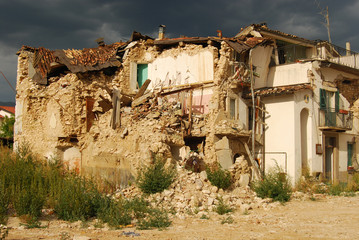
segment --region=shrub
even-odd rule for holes
[[[292,191],[291,185],[289,179],[286,174],[285,174],[281,172],[279,167],[277,167],[265,175],[263,179],[261,180],[254,181],[251,186],[258,196],[262,198],[272,198],[274,201],[285,202],[289,201]]]
[[[328,193],[331,195],[335,196],[339,196],[341,193],[345,191],[346,184],[344,183],[335,183],[333,184],[329,184],[328,189]]]
[[[11,138],[13,138],[14,132],[14,130],[15,116],[12,115],[11,117],[5,116],[2,123],[1,122],[0,129],[0,137]]]
[[[212,185],[216,186],[225,190],[226,189],[230,187],[231,183],[231,176],[229,172],[225,170],[222,169],[219,163],[218,163],[211,168],[207,166],[206,170],[207,176]]]
[[[150,209],[150,210],[145,218],[139,219],[138,225],[138,229],[144,230],[147,229],[157,228],[161,230],[166,228],[171,225],[171,221],[169,220],[168,213],[164,210],[156,208],[153,209]]]
[[[7,219],[7,215],[9,202],[9,198],[6,190],[1,180],[0,183],[0,224],[5,224]]]
[[[228,224],[232,224],[234,221],[233,217],[229,216],[226,218],[222,219],[221,224],[226,224],[227,223]]]
[[[44,205],[54,209],[60,219],[72,221],[80,220],[85,221],[92,217],[96,217],[113,227],[119,227],[130,224],[133,219],[137,219],[141,228],[152,228],[156,227],[161,229],[167,227],[171,223],[168,218],[167,212],[150,206],[149,202],[141,198],[136,198],[128,200],[115,200],[102,194],[93,180],[78,176],[74,173],[67,172],[60,161],[42,162],[32,155],[27,146],[22,146],[17,153],[13,154],[8,150],[1,149],[0,154],[0,222],[5,223],[7,218],[8,208],[13,207],[18,215],[28,223],[24,225],[28,228],[37,227],[41,227],[38,218]],[[156,160],[154,164],[154,174],[159,182],[166,178],[167,186],[173,181],[174,173],[174,169],[164,169],[162,160],[160,165]]]
[[[153,156],[153,161],[150,165],[145,168],[140,169],[138,173],[137,184],[140,189],[145,193],[150,194],[161,192],[166,189],[171,185],[174,180],[176,173],[174,168],[169,167],[165,168],[165,164],[164,160],[156,156]]]
[[[351,176],[353,177],[348,181],[347,189],[345,190],[352,192],[354,192],[359,191],[359,173],[355,173]]]
[[[97,215],[100,220],[104,222],[109,224],[109,226],[114,227],[119,227],[122,225],[126,225],[130,224],[132,219],[130,213],[130,209],[127,209],[124,205],[122,201],[116,201],[112,199],[107,197],[103,197],[101,200]]]
[[[85,179],[86,178],[79,177],[75,175],[71,175],[71,176],[64,180],[62,184],[62,191],[57,200],[55,207],[55,211],[58,215],[58,217],[64,220],[74,221],[79,220],[86,220],[92,217],[96,216],[97,210],[99,207],[101,199],[101,196],[92,182]]]
[[[228,205],[227,205],[223,202],[223,198],[219,197],[221,198],[218,198],[218,203],[215,208],[215,212],[216,212],[220,215],[222,215],[233,211],[233,209]]]

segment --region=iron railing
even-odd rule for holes
[[[326,54],[322,51],[320,51],[320,57],[324,59],[328,59],[331,62],[350,67],[354,68],[359,69],[359,54],[353,51],[348,50],[344,48],[332,44],[326,43],[328,44],[322,44],[318,45],[325,48]]]
[[[335,108],[328,108],[326,109],[319,109],[319,127],[332,128],[340,129],[345,130],[351,130],[353,126],[353,114],[351,111],[340,109],[337,112]]]

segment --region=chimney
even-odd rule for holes
[[[104,39],[105,38],[99,38],[95,40],[97,42],[98,46],[105,46]]]
[[[159,25],[159,32],[158,39],[160,40],[164,39],[165,35],[165,31],[166,27],[165,25]]]
[[[346,42],[346,55],[349,56],[351,55],[351,49],[350,42]]]
[[[220,38],[222,38],[222,31],[221,30],[217,30],[217,36]]]

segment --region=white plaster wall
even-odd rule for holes
[[[307,63],[298,63],[282,65],[271,67],[269,70],[267,84],[268,87],[272,87],[290,85],[305,83],[309,82],[307,75],[308,70],[311,69],[311,63],[309,62]],[[255,87],[257,88],[257,84]]]
[[[296,143],[296,166],[297,170],[296,172],[297,180],[301,175],[301,165],[302,161],[301,144],[301,127],[300,116],[302,109],[308,109],[309,114],[308,118],[307,129],[307,148],[308,164],[311,172],[322,172],[322,155],[316,153],[316,144],[322,144],[322,132],[318,128],[318,114],[317,114],[319,106],[315,97],[311,90],[306,90],[294,93],[295,109],[295,121],[296,125],[295,129]],[[310,97],[308,103],[304,100],[306,95]]]
[[[70,170],[72,170],[79,169],[81,160],[81,154],[80,150],[76,147],[73,147],[66,149],[63,154],[63,160],[68,166]]]
[[[248,113],[248,107],[244,100],[242,98],[238,98],[238,116],[241,123],[242,123],[242,127],[247,130],[248,130],[248,118],[249,120]]]
[[[266,105],[266,109],[269,113],[267,116],[266,123],[268,127],[265,134],[266,139],[265,148],[266,155],[265,158],[265,167],[267,172],[272,166],[275,166],[275,160],[277,160],[280,167],[282,167],[284,171],[288,173],[291,178],[294,178],[295,168],[294,164],[295,154],[295,137],[294,135],[295,131],[294,106],[293,95],[287,95],[285,96],[276,96],[265,98],[264,101]],[[287,163],[284,162],[286,158]]]
[[[259,74],[259,75],[260,76],[255,78],[255,88],[259,88],[266,87],[267,76],[268,74],[269,68],[268,68],[270,61],[272,53],[273,48],[272,46],[268,46],[264,47],[263,46],[259,46],[252,50],[252,61],[254,66],[256,67],[255,72]]]
[[[160,56],[153,61],[152,63],[148,64],[148,78],[152,80],[149,86],[150,89],[161,86],[179,85],[184,84],[200,82],[214,80],[214,56],[212,51],[205,48],[204,50],[192,55],[185,53],[181,53],[176,56]]]
[[[343,134],[339,134],[339,147],[338,145],[339,151],[339,170],[340,172],[347,171],[348,164],[347,163],[348,158],[347,147],[347,143],[349,142],[353,142],[354,136],[355,135],[342,133]]]

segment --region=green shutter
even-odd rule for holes
[[[327,98],[326,91],[324,89],[320,89],[320,109],[324,110],[327,108],[326,104],[327,106],[326,102],[327,104]]]
[[[352,166],[353,149],[353,143],[347,143],[347,147],[348,159],[348,166]]]
[[[340,100],[339,93],[339,89],[336,93],[335,91],[335,112],[339,112],[339,98]]]
[[[137,78],[139,89],[142,86],[147,79],[148,77],[148,64],[138,64],[137,67]]]

